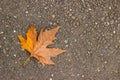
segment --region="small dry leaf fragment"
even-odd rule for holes
[[[36,30],[34,26],[31,26],[27,33],[26,32],[27,39],[25,39],[20,35],[18,35],[19,41],[20,39],[21,47],[26,50],[30,53],[30,57],[34,57],[42,63],[43,65],[48,64],[54,64],[54,62],[49,58],[54,57],[58,57],[56,56],[62,53],[66,51],[65,50],[54,48],[47,48],[47,46],[52,44],[55,42],[53,42],[56,38],[55,36],[59,28],[59,27],[54,28],[50,30],[45,30],[44,32],[42,29],[37,39],[37,35]]]

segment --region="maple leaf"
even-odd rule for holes
[[[55,36],[59,28],[60,27],[57,27],[53,29],[49,30],[44,30],[46,31],[41,30],[41,31],[38,37],[37,38],[37,33],[35,27],[33,26],[31,26],[29,30],[28,30],[26,34],[27,38],[28,39],[24,39],[21,35],[18,35],[19,41],[20,39],[21,47],[26,50],[30,53],[30,57],[34,57],[42,63],[43,65],[48,64],[55,64],[51,59],[51,57],[58,57],[56,56],[62,53],[66,51],[61,49],[55,48],[47,48],[47,46],[52,44],[55,42],[53,42],[56,38]]]

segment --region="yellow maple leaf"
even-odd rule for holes
[[[65,52],[65,50],[54,48],[47,48],[47,46],[53,44],[53,41],[57,38],[55,37],[57,30],[58,32],[59,27],[57,27],[53,29],[49,30],[48,30],[43,31],[42,29],[37,39],[37,35],[36,30],[34,26],[31,26],[27,33],[26,32],[27,39],[25,39],[20,35],[18,35],[19,41],[20,39],[21,47],[26,50],[30,53],[30,57],[34,57],[42,63],[43,65],[48,64],[54,64],[54,62],[49,58],[54,57],[55,57],[60,54],[64,52]]]

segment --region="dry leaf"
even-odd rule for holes
[[[43,65],[48,64],[54,64],[54,62],[49,58],[54,57],[58,57],[56,56],[62,53],[66,51],[64,50],[63,50],[55,48],[47,48],[47,46],[53,44],[53,42],[56,38],[55,35],[59,28],[60,27],[57,27],[53,29],[49,30],[48,30],[43,31],[42,29],[37,39],[37,34],[36,30],[34,26],[31,26],[27,33],[26,32],[27,39],[25,39],[20,35],[18,35],[19,41],[20,39],[21,47],[26,50],[30,53],[30,57],[34,57],[42,63]]]

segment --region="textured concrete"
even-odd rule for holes
[[[120,80],[120,42],[119,44],[120,36],[120,0],[1,0],[0,3],[0,80]],[[57,38],[54,45],[49,47],[55,47],[64,49],[68,50],[63,54],[62,54],[57,58],[51,58],[57,64],[54,66],[50,66],[48,65],[44,67],[33,57],[24,68],[22,64],[30,54],[22,49],[21,49],[17,35],[20,34],[24,35],[24,36],[30,25],[35,25],[38,32],[42,29],[50,29],[56,26],[61,26],[61,27],[57,34]]]

